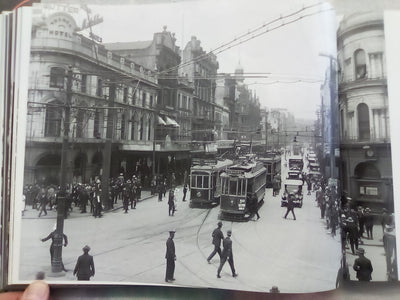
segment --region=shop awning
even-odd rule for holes
[[[157,116],[157,124],[160,125],[166,126],[167,125],[165,121],[159,116]]]
[[[165,116],[165,121],[167,126],[175,127],[176,128],[180,127],[178,123],[173,119],[167,116]]]

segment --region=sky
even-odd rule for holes
[[[98,14],[103,17],[104,22],[93,27],[93,32],[102,37],[104,43],[152,40],[154,32],[162,32],[164,26],[176,35],[178,47],[183,48],[192,36],[196,36],[207,53],[263,25],[262,29],[246,36],[249,40],[217,54],[219,65],[218,73],[232,73],[240,63],[245,73],[268,73],[268,78],[246,78],[245,82],[258,96],[262,107],[273,108],[286,108],[300,119],[315,119],[320,102],[320,87],[324,79],[330,59],[319,54],[336,56],[336,18],[333,9],[328,4],[309,0],[287,0],[283,1],[269,0],[175,0],[136,1],[145,4],[115,5],[89,5],[91,15]],[[272,21],[276,21],[271,24],[264,25]],[[290,21],[292,24],[283,24]]]

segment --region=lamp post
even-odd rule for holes
[[[65,216],[67,191],[67,181],[69,153],[69,141],[70,119],[70,114],[72,95],[72,66],[69,66],[67,73],[67,77],[66,96],[64,108],[65,113],[63,127],[64,126],[61,155],[61,163],[60,190],[57,196],[57,219],[56,228],[53,241],[54,253],[52,263],[52,273],[60,273],[63,269],[62,257],[63,235],[64,220]]]

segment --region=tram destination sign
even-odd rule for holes
[[[216,165],[217,163],[217,159],[209,159],[197,158],[193,158],[192,161],[192,165]]]

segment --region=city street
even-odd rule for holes
[[[99,220],[88,214],[79,214],[76,209],[65,222],[64,231],[69,241],[68,246],[63,248],[63,262],[68,271],[63,277],[48,277],[48,280],[76,280],[72,274],[77,258],[82,252],[82,247],[87,244],[92,248],[90,253],[94,256],[96,275],[91,280],[117,282],[134,282],[142,284],[165,284],[165,244],[170,229],[175,229],[176,233],[174,238],[177,256],[174,285],[222,288],[266,292],[275,284],[283,292],[299,292],[320,291],[334,289],[337,273],[340,263],[340,248],[339,235],[333,238],[325,228],[325,222],[319,218],[320,213],[315,201],[315,192],[310,196],[305,195],[303,207],[295,209],[296,221],[289,215],[287,220],[283,218],[286,209],[280,207],[280,197],[272,197],[272,189],[267,190],[264,204],[259,211],[261,217],[258,221],[240,222],[223,222],[223,233],[232,228],[233,251],[236,270],[239,276],[233,279],[228,262],[223,269],[219,280],[216,276],[219,260],[217,254],[208,265],[206,259],[213,248],[211,234],[218,221],[219,206],[209,209],[189,208],[189,202],[182,202],[182,189],[179,187],[177,211],[174,216],[168,216],[168,205],[165,197],[162,202],[158,202],[156,195],[138,203],[137,208],[125,214],[119,209],[106,213]],[[28,208],[22,222],[22,234],[20,280],[32,280],[38,271],[50,272],[49,241],[43,243],[39,240],[51,232],[56,220],[54,211],[50,211],[47,217],[37,218],[37,211]]]

